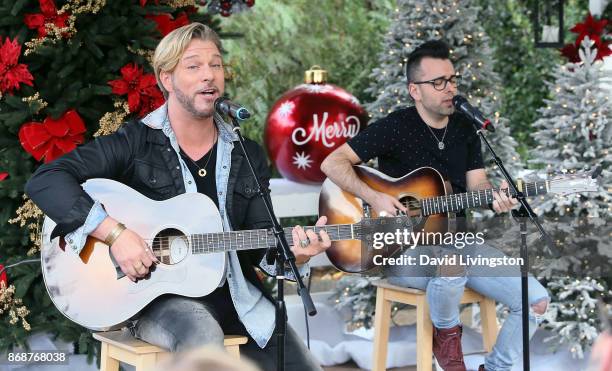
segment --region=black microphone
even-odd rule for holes
[[[238,120],[244,120],[248,119],[251,115],[249,111],[244,107],[231,101],[226,97],[220,97],[216,99],[214,104],[215,110],[221,114],[227,115]]]
[[[483,128],[491,132],[495,131],[494,127],[490,120],[484,117],[482,113],[476,108],[471,105],[463,96],[457,95],[452,98],[453,104],[457,110],[465,115],[469,118],[475,123],[476,123],[478,128]]]

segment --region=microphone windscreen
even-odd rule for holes
[[[221,108],[220,106],[227,98],[223,96],[224,97],[219,97],[215,100],[214,105],[215,110],[219,111]]]
[[[467,102],[467,99],[462,96],[458,95],[457,95],[452,98],[453,105],[457,108],[463,104]]]

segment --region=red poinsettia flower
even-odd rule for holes
[[[594,43],[593,45],[597,50],[596,60],[603,60],[604,57],[612,54],[612,50],[609,47],[611,43],[610,41],[604,41],[600,35],[596,34],[580,34],[575,43],[576,48],[579,48],[581,44],[585,37],[589,37]]]
[[[9,173],[7,172],[0,172],[0,181],[2,181],[6,179],[9,175]]]
[[[579,23],[574,26],[571,31],[580,35],[579,37],[583,39],[587,35],[602,35],[603,32],[609,20],[604,19],[597,21],[593,18],[590,12],[583,23]]]
[[[611,51],[610,46],[612,43],[609,41],[604,41],[600,38],[598,36],[598,40],[594,42],[598,52],[596,58],[596,60],[603,60],[603,58],[607,56],[612,55],[612,49]]]
[[[113,80],[108,82],[111,87],[114,94],[128,96],[128,105],[131,113],[137,113],[140,118],[159,106],[164,102],[163,96],[157,85],[154,74],[144,74],[142,68],[133,63],[130,63],[121,68],[122,79]]]
[[[580,62],[580,58],[578,53],[578,49],[575,44],[567,44],[562,48],[561,49],[561,54],[566,57],[569,61],[573,63],[577,63]]]
[[[84,122],[75,110],[69,110],[56,120],[48,116],[42,123],[34,122],[29,122],[22,125],[18,134],[22,147],[36,159],[39,161],[44,157],[44,162],[47,163],[52,161],[58,157],[73,150],[79,144],[83,143],[86,128]]]
[[[146,18],[153,20],[157,24],[157,28],[161,35],[165,36],[172,31],[177,28],[181,27],[190,23],[189,19],[186,13],[182,11],[177,17],[173,19],[172,15],[167,13],[155,15],[147,15]]]
[[[141,99],[141,106],[137,116],[142,117],[160,107],[165,102],[165,98],[160,90],[157,85],[144,89]]]
[[[21,64],[17,63],[21,52],[21,46],[15,38],[12,42],[8,37],[2,45],[0,37],[0,92],[3,93],[7,92],[12,94],[13,90],[19,90],[21,83],[32,86],[33,77],[25,64]]]
[[[4,284],[5,287],[8,286],[7,279],[6,271],[3,271],[1,275],[0,273],[0,282],[4,282],[5,286]],[[0,271],[2,271],[4,267],[1,263],[0,266]],[[3,286],[1,285],[0,285],[1,288]]]
[[[53,0],[39,0],[41,13],[29,14],[25,14],[24,21],[28,28],[33,29],[37,29],[39,37],[46,37],[47,32],[45,24],[53,24],[59,28],[66,27],[66,22],[70,15],[69,11],[62,14],[58,14],[56,6]]]
[[[576,24],[571,30],[573,32],[578,34],[578,36],[574,43],[565,45],[561,50],[561,54],[567,58],[572,62],[576,63],[580,61],[579,54],[579,49],[581,44],[585,37],[589,37],[594,42],[594,46],[597,50],[596,60],[601,60],[605,57],[612,54],[610,47],[611,42],[601,39],[605,32],[605,28],[608,23],[608,19],[603,19],[598,21],[594,19],[590,13],[585,18],[584,22]]]

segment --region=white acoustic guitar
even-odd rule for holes
[[[205,195],[197,193],[186,193],[164,201],[154,201],[121,183],[106,179],[92,179],[83,184],[83,188],[95,199],[101,202],[108,213],[141,236],[149,245],[160,261],[147,278],[133,282],[122,275],[112,260],[108,246],[101,241],[90,237],[79,255],[60,247],[59,237],[50,241],[50,235],[56,224],[46,216],[42,231],[41,261],[44,280],[49,294],[56,307],[69,319],[92,330],[107,330],[120,328],[131,318],[158,296],[169,293],[192,297],[203,297],[215,290],[223,280],[226,264],[226,251],[267,248],[275,245],[274,235],[268,229],[223,232],[221,217],[213,201]],[[360,223],[352,224],[328,225],[321,227],[305,227],[317,231],[324,228],[333,240],[360,238]],[[292,244],[291,228],[284,228],[288,243]]]

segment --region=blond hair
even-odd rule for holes
[[[161,72],[172,72],[177,65],[181,57],[192,39],[198,39],[204,41],[212,41],[221,52],[222,49],[221,40],[215,31],[209,27],[200,23],[195,22],[188,25],[175,29],[164,37],[157,46],[153,58],[153,67],[158,86],[161,90],[167,99],[168,93],[161,82],[160,76]]]

